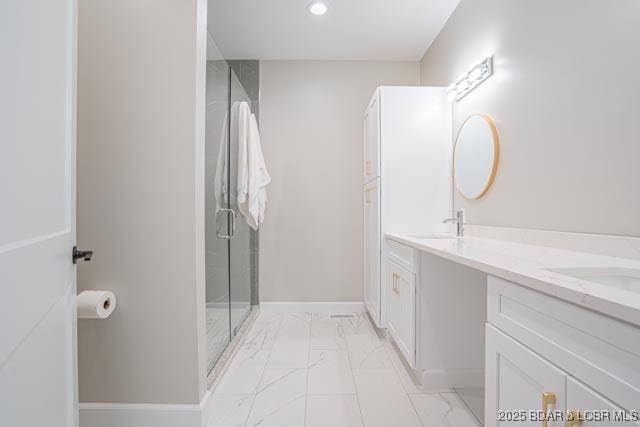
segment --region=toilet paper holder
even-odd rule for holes
[[[112,314],[116,307],[117,301],[115,294],[110,291],[84,291],[76,296],[77,308],[77,315],[78,319],[106,319]]]

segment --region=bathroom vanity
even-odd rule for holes
[[[454,218],[445,219],[453,206],[447,173],[453,175],[457,191],[465,201],[477,200],[488,194],[497,175],[500,156],[499,136],[494,120],[486,114],[469,115],[458,130],[451,158],[427,164],[430,152],[447,155],[446,142],[439,145],[442,130],[426,112],[447,110],[435,101],[431,110],[424,103],[426,121],[423,140],[419,128],[409,135],[401,124],[406,117],[401,96],[388,105],[398,89],[382,88],[377,91],[365,115],[364,216],[365,305],[377,326],[385,329],[410,368],[414,370],[426,390],[455,389],[476,416],[488,426],[508,424],[553,426],[640,425],[640,255],[640,238],[627,241],[623,238],[521,230],[514,233],[519,238],[505,239],[504,229],[493,234],[477,233],[483,227],[474,227],[470,236],[465,236],[464,211],[460,208]],[[456,222],[456,234],[438,234],[443,222]],[[555,413],[554,419],[543,420],[546,413]],[[437,232],[417,234],[415,229]],[[616,251],[606,250],[619,245]]]
[[[548,426],[640,425],[640,293],[633,291],[640,281],[640,261],[472,236],[461,239],[447,235],[413,235],[387,233],[385,242],[387,270],[386,286],[389,293],[389,333],[409,365],[421,373],[426,388],[460,388],[481,386],[484,378],[484,415],[474,411],[489,427],[511,422],[523,425],[541,425],[538,411],[562,411],[562,421],[548,421]],[[598,423],[594,421],[599,416],[619,417],[620,423]],[[566,413],[575,415],[576,421],[567,420]],[[466,348],[463,355],[454,355]]]

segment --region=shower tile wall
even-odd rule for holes
[[[259,103],[260,95],[259,86],[260,66],[258,60],[227,60],[229,64],[238,77],[251,101],[251,109],[259,122],[260,118],[259,113]],[[251,276],[251,305],[259,305],[259,299],[259,233],[251,230],[250,235],[250,254]]]

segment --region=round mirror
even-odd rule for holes
[[[497,170],[499,155],[499,146],[497,130],[494,121],[487,115],[476,114],[469,117],[462,125],[456,138],[453,167],[455,180],[458,191],[465,197],[469,199],[477,199],[483,196],[488,191],[492,184]]]

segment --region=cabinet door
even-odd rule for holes
[[[372,318],[378,327],[383,326],[380,324],[381,318],[380,259],[381,254],[380,247],[381,242],[380,227],[379,182],[376,180],[365,187],[364,201],[365,205],[364,210],[364,256],[365,260],[364,269],[364,274],[365,284],[364,288],[365,304]]]
[[[566,426],[586,427],[627,426],[640,426],[640,420],[635,420],[631,418],[632,414],[628,411],[624,410],[585,385],[570,376],[567,380],[567,409],[574,414],[580,413],[581,417],[581,421],[577,421],[572,423],[568,421]],[[608,416],[611,418],[596,419],[599,415]],[[640,404],[637,408],[630,408],[630,410],[640,411]]]
[[[380,137],[380,113],[378,97],[374,97],[365,114],[363,127],[364,141],[364,183],[368,182],[380,176],[379,169]]]
[[[485,426],[489,427],[506,425],[540,427],[542,423],[531,416],[531,411],[565,411],[566,405],[565,386],[567,375],[562,371],[533,352],[488,324],[486,328],[485,395]],[[564,426],[564,421],[560,419],[556,421],[548,421],[548,427]]]
[[[369,233],[370,209],[370,203],[368,199],[368,191],[365,186],[363,193],[363,227],[362,231],[363,235],[363,246],[362,244],[363,252],[363,297],[365,305],[368,309],[370,298],[369,291],[370,273],[371,271],[369,267],[370,258],[369,243],[370,238]]]
[[[388,295],[389,307],[387,324],[389,332],[408,363],[411,367],[415,367],[415,291],[416,281],[415,274],[408,271],[391,261],[387,261],[386,276],[386,291]]]
[[[367,108],[363,121],[363,181],[365,184],[372,179],[372,169],[373,165],[371,159],[371,147],[370,149],[372,143],[371,138],[371,113],[369,108]]]

